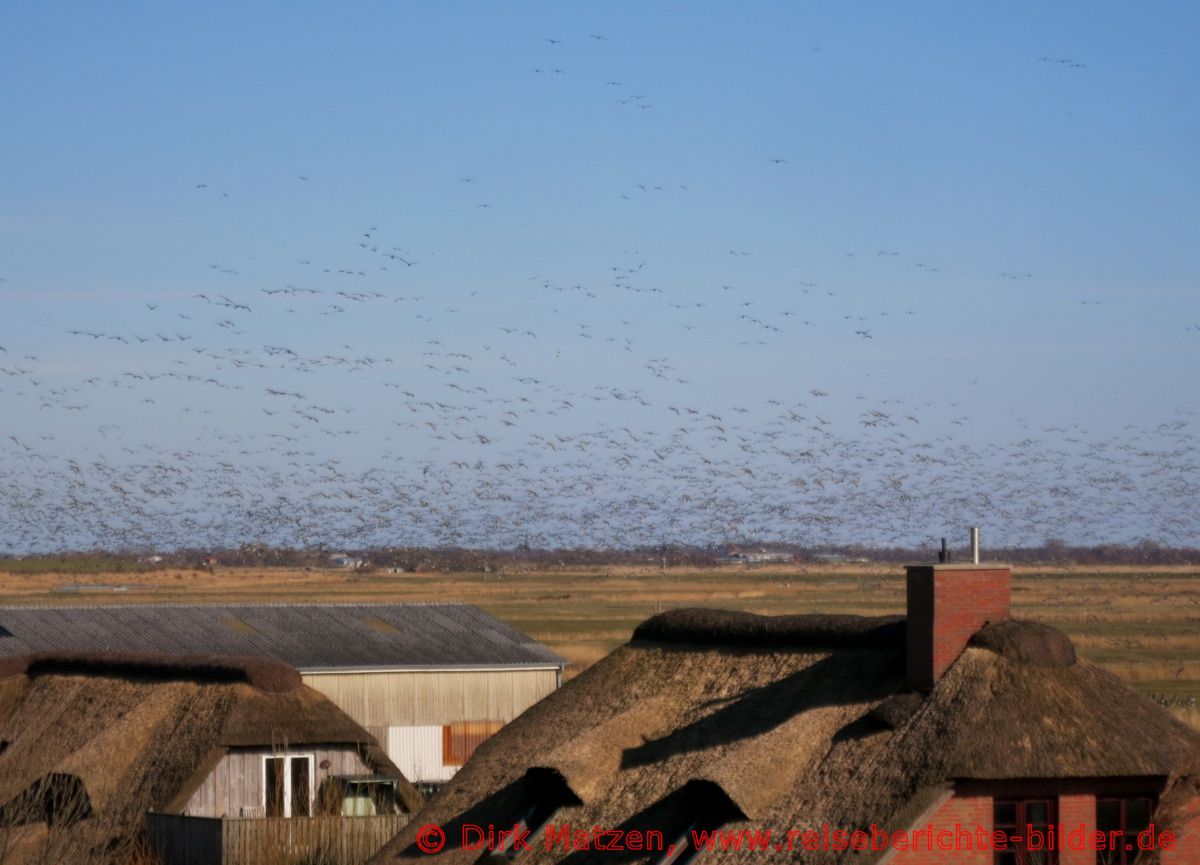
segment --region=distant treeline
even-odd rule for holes
[[[680,566],[709,567],[738,561],[741,556],[753,565],[755,556],[768,553],[800,565],[838,564],[842,562],[896,564],[936,560],[936,548],[845,546],[810,547],[786,544],[733,543],[716,546],[668,545],[630,549],[540,549],[529,547],[501,550],[451,548],[377,547],[362,549],[288,549],[249,544],[233,549],[207,550],[182,550],[161,553],[92,551],[21,557],[0,556],[0,569],[12,572],[125,572],[168,568],[207,569],[218,566],[311,568],[354,567],[366,571],[397,569],[405,571],[481,571],[548,570],[565,567],[633,566]],[[1108,565],[1138,567],[1153,565],[1200,565],[1200,549],[1162,546],[1149,541],[1131,545],[1071,546],[1055,539],[1038,546],[988,549],[984,558],[1022,565]],[[950,549],[950,562],[964,562],[970,559],[966,546]],[[334,555],[343,555],[355,561],[348,564],[334,562]]]

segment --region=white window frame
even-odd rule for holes
[[[292,793],[291,787],[292,781],[291,760],[306,760],[308,766],[309,814],[313,815],[313,807],[315,800],[315,753],[296,753],[287,752],[261,755],[261,798],[264,816],[268,813],[269,807],[267,800],[268,761],[274,759],[284,759],[283,785],[283,818],[292,818]]]

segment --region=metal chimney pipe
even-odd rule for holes
[[[980,544],[979,527],[970,527],[970,541],[972,560],[974,564],[980,564]]]
[[[941,540],[941,548],[938,555],[938,559],[940,563],[947,563],[949,560],[949,555],[946,538],[944,536]]]

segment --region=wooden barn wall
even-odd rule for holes
[[[460,721],[490,720],[508,722],[557,688],[558,670],[519,670],[304,674],[304,682],[325,695],[362,725],[372,727],[444,725]]]
[[[192,795],[184,811],[188,815],[212,817],[243,817],[242,808],[260,809],[264,808],[262,756],[284,756],[285,752],[265,748],[240,748],[227,753]],[[356,748],[349,746],[315,746],[311,748],[294,747],[285,753],[291,756],[314,755],[314,798],[323,781],[333,775],[354,775],[369,774],[370,770],[362,761]],[[331,765],[325,770],[320,765],[326,759]]]

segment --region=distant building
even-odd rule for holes
[[[412,783],[435,786],[449,780],[482,741],[559,686],[566,661],[544,646],[470,605],[459,603],[355,604],[322,604],[83,606],[61,607],[0,607],[0,657],[55,650],[149,652],[170,655],[254,656],[279,660],[299,670],[305,683],[328,698],[371,733]]]
[[[836,564],[842,563],[847,564],[854,564],[869,563],[869,559],[865,557],[849,557],[843,554],[837,553],[817,553],[812,555],[813,560],[821,563]]]
[[[791,563],[794,557],[790,552],[760,548],[756,550],[743,550],[735,549],[727,551],[725,555],[718,557],[717,562],[723,564],[764,564]]]
[[[278,662],[73,651],[4,658],[0,665],[0,798],[4,814],[5,862],[125,862],[145,828],[164,865],[277,861],[280,853],[314,855],[319,843],[352,842],[378,850],[420,806],[420,797],[369,734],[328,699],[302,683],[299,672]],[[268,817],[289,818],[286,852],[278,849],[279,830]]]
[[[355,569],[363,567],[365,563],[364,559],[360,557],[356,557],[345,554],[337,554],[329,556],[328,560],[329,566],[335,568],[346,568]]]

